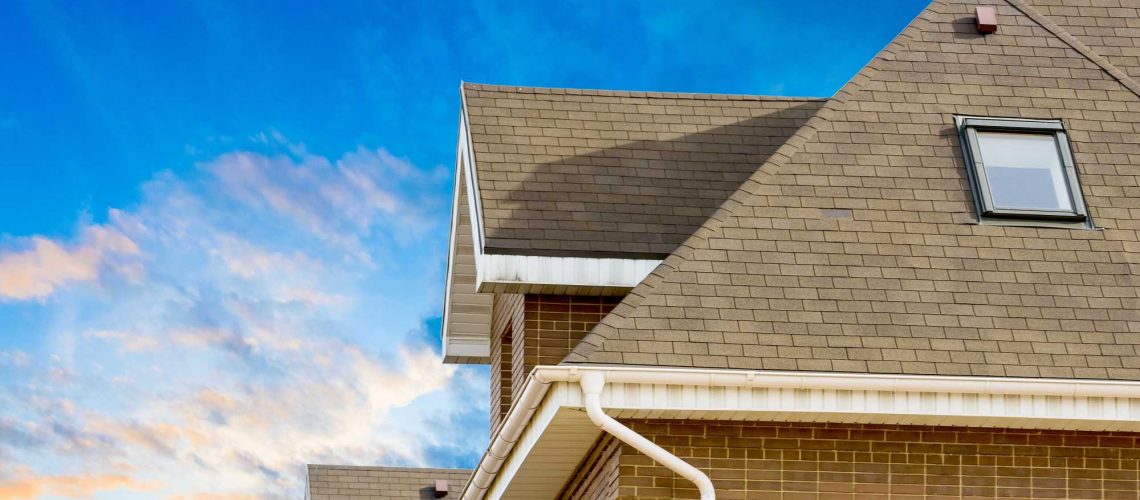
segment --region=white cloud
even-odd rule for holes
[[[379,227],[421,233],[432,222],[425,214],[436,207],[424,204],[425,200],[406,196],[407,188],[422,189],[425,185],[439,184],[440,178],[433,173],[421,172],[404,159],[399,158],[384,149],[372,150],[361,148],[334,161],[305,152],[303,145],[290,145],[294,155],[268,156],[250,152],[229,153],[202,165],[227,195],[247,206],[270,210],[293,220],[296,224],[329,241],[356,252],[359,238],[370,234]]]
[[[438,449],[474,453],[471,436],[483,436],[487,388],[466,369],[443,365],[439,355],[407,333],[422,327],[424,316],[437,310],[446,226],[426,223],[433,207],[447,205],[446,176],[422,171],[384,150],[359,149],[333,161],[294,149],[292,158],[241,152],[221,156],[185,178],[163,173],[143,187],[144,199],[129,210],[113,211],[106,225],[83,225],[72,242],[31,237],[0,257],[0,276],[7,298],[54,298],[34,305],[10,301],[4,307],[37,307],[46,314],[41,345],[0,351],[0,367],[14,375],[0,382],[0,461],[24,466],[22,475],[5,477],[0,486],[60,495],[64,484],[91,484],[84,494],[155,487],[147,495],[172,498],[298,498],[305,463],[411,464],[438,465]],[[77,283],[99,284],[58,293],[62,287]]]
[[[0,350],[0,366],[10,366],[19,368],[28,366],[31,361],[31,357],[26,352],[19,350]]]
[[[110,341],[118,343],[123,351],[130,352],[138,352],[152,350],[158,348],[159,344],[155,338],[121,331],[98,330],[85,332],[85,337]]]
[[[133,241],[115,229],[102,226],[89,226],[84,228],[77,242],[69,245],[61,244],[49,239],[37,236],[28,239],[25,249],[0,253],[0,299],[44,299],[61,287],[73,282],[95,282],[106,268],[112,265],[112,260],[118,256],[131,256],[139,253],[139,249]]]

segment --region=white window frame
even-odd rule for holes
[[[976,205],[981,219],[1066,222],[1084,226],[1088,219],[1087,209],[1083,197],[1068,135],[1061,120],[1041,120],[956,116],[955,121],[958,128]],[[995,206],[977,135],[980,132],[1032,133],[1052,136],[1057,146],[1072,210],[1039,210],[1002,208]]]

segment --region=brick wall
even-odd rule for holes
[[[1041,498],[1140,498],[1140,433],[1049,431],[907,426],[635,420],[624,422],[638,432],[708,473],[716,486],[719,499],[770,498],[794,499]],[[617,499],[698,498],[693,485],[630,447],[621,444]],[[598,480],[577,476],[567,485],[567,493]],[[582,494],[565,498],[594,498]]]
[[[578,296],[502,294],[495,298],[492,323],[491,368],[491,428],[493,434],[509,409],[511,402],[517,399],[524,388],[525,378],[536,365],[557,365],[597,323],[620,301],[622,297],[600,297]]]
[[[491,435],[494,435],[509,409],[513,396],[513,376],[514,372],[512,358],[514,332],[523,330],[523,310],[524,296],[520,294],[505,294],[497,296],[493,306],[490,360],[491,385],[490,394],[490,421]]]
[[[490,421],[491,436],[497,431],[510,407],[512,388],[512,330],[509,326],[503,331],[492,339],[490,358],[491,387],[490,392]]]
[[[598,500],[615,499],[618,493],[619,465],[621,454],[621,443],[608,434],[603,434],[578,467],[559,495],[559,499],[567,500],[572,499],[585,499]]]
[[[525,303],[525,328],[528,336],[524,346],[525,352],[525,363],[528,369],[538,365],[554,365],[560,363],[563,359],[594,326],[621,300],[621,296],[600,297],[542,295],[527,295]]]

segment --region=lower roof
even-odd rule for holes
[[[313,500],[354,500],[364,498],[377,500],[390,499],[436,499],[435,488],[437,479],[447,481],[449,493],[440,499],[458,498],[472,471],[464,469],[421,468],[374,466],[355,466],[308,464],[307,471],[306,498]]]

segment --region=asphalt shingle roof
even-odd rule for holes
[[[307,466],[308,500],[404,500],[435,499],[435,480],[446,480],[449,484],[449,493],[444,499],[459,498],[461,492],[471,474],[472,470],[366,466],[317,465],[311,464]]]
[[[1115,66],[1126,72],[1134,79],[1140,78],[1140,2],[1134,0],[1027,0],[1034,8],[1100,54]]]
[[[1140,99],[1130,88],[1136,83],[1041,25],[1020,0],[938,0],[826,105],[578,345],[565,362],[609,363],[815,371],[1140,380],[1140,292]],[[1097,230],[978,224],[953,118],[954,114],[1063,119],[1068,127],[1085,196]],[[997,34],[981,36],[973,28],[973,7],[979,3],[997,6],[1000,26]]]
[[[463,88],[481,200],[486,252],[540,255],[611,254],[664,257],[689,235],[806,120],[815,113],[825,100],[752,96],[578,90],[493,86],[467,83]]]

